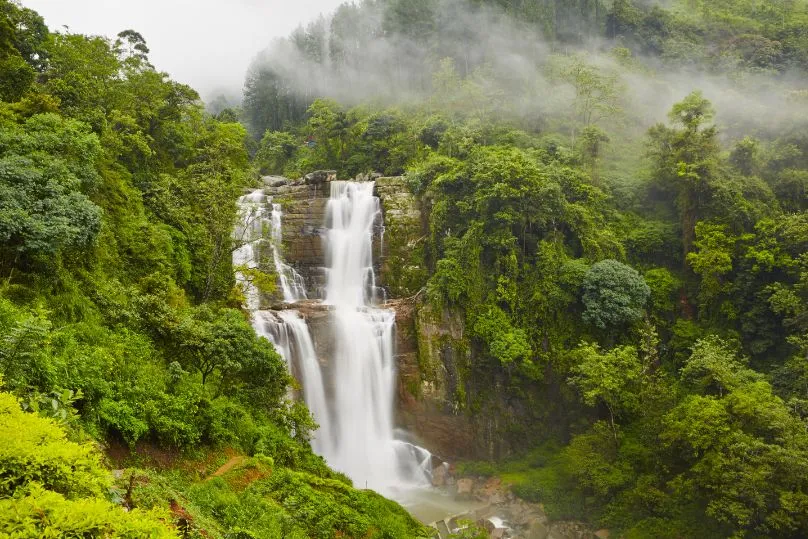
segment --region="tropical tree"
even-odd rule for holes
[[[699,92],[694,92],[672,108],[668,115],[673,127],[658,124],[649,131],[649,152],[653,165],[653,181],[662,191],[674,194],[681,225],[685,259],[691,251],[694,243],[696,223],[705,216],[714,186],[721,174],[717,127],[709,125],[714,116],[712,104]]]
[[[53,261],[62,251],[88,248],[99,232],[101,224],[101,210],[89,200],[87,193],[96,188],[99,180],[94,164],[100,152],[99,141],[86,125],[51,114],[31,116],[23,125],[7,124],[0,128],[0,236],[2,264],[11,269],[35,261]]]
[[[635,411],[639,403],[639,386],[645,373],[637,349],[632,346],[622,346],[603,352],[596,344],[582,344],[574,353],[577,363],[573,369],[571,382],[580,389],[584,402],[591,406],[602,404],[608,411],[610,424],[615,442],[618,443],[617,419]]]
[[[638,321],[643,317],[650,294],[650,289],[641,275],[633,268],[615,260],[605,260],[595,264],[589,269],[584,278],[582,299],[585,309],[583,316],[584,321],[600,329],[617,329]]]

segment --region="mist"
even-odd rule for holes
[[[259,85],[281,81],[279,91],[294,94],[306,101],[318,97],[328,97],[348,106],[371,102],[380,106],[430,104],[445,113],[459,107],[472,114],[476,101],[485,107],[490,117],[515,119],[521,123],[568,125],[576,107],[576,88],[568,69],[576,62],[591,68],[600,81],[614,86],[613,112],[596,119],[607,131],[615,122],[643,133],[653,123],[664,121],[671,106],[695,90],[701,90],[717,109],[716,121],[730,137],[735,132],[755,133],[769,131],[808,113],[805,100],[792,99],[796,91],[808,87],[804,73],[748,71],[741,75],[714,74],[699,62],[673,69],[651,56],[626,55],[628,50],[620,37],[610,40],[595,38],[591,20],[572,21],[569,32],[575,34],[576,40],[550,39],[536,31],[536,26],[519,23],[496,7],[474,6],[462,0],[417,3],[434,10],[434,25],[429,27],[428,16],[413,7],[397,22],[395,9],[387,9],[384,2],[367,1],[361,6],[345,4],[326,17],[319,17],[262,51],[253,59],[247,78],[247,94]],[[452,89],[439,86],[455,73],[458,79]],[[648,5],[671,3],[648,1]]]
[[[339,5],[341,0],[298,0],[291,2],[280,0],[235,0],[224,2],[213,0],[198,0],[194,2],[175,0],[144,0],[137,2],[118,0],[22,0],[22,4],[37,11],[53,31],[63,31],[65,26],[70,32],[113,37],[121,31],[130,28],[142,33],[151,51],[150,60],[159,70],[168,72],[174,79],[192,86],[208,99],[222,93],[235,98],[240,98],[245,73],[254,53],[270,44],[274,38],[287,35],[301,22],[331,11]]]

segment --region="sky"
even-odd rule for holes
[[[221,92],[240,95],[245,73],[252,58],[276,37],[286,36],[300,24],[304,24],[322,14],[330,13],[345,0],[21,0],[21,4],[38,12],[51,30],[62,30],[65,24],[71,32],[112,37],[121,31],[132,28],[143,35],[151,51],[150,59],[157,69],[168,72],[173,79],[192,85],[205,98],[210,98]]]

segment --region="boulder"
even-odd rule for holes
[[[478,500],[486,502],[491,505],[496,505],[504,503],[506,500],[506,493],[501,483],[501,478],[493,477],[489,479],[480,487],[475,492],[475,496]]]
[[[291,180],[287,178],[279,176],[263,176],[262,180],[265,186],[273,188],[281,187],[289,184]]]
[[[456,497],[459,499],[471,499],[473,492],[474,487],[474,483],[473,479],[465,478],[461,479],[458,479],[456,483]]]
[[[595,532],[595,536],[599,539],[609,539],[610,535],[610,531],[607,529],[601,529]]]
[[[448,467],[446,464],[442,464],[432,469],[432,482],[433,486],[440,487],[447,485],[448,471]]]
[[[306,185],[320,185],[327,182],[336,181],[336,171],[330,170],[318,170],[320,171],[315,171],[304,176],[304,181]]]

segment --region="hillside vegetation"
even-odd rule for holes
[[[808,392],[808,109],[806,71],[808,7],[804,1],[538,2],[388,1],[343,5],[331,19],[318,19],[257,56],[246,82],[242,117],[260,142],[254,163],[263,172],[295,176],[313,168],[336,168],[344,177],[375,170],[387,175],[403,174],[428,216],[425,244],[404,267],[428,267],[430,277],[419,284],[431,313],[453,313],[465,322],[463,338],[451,344],[459,361],[452,405],[473,418],[495,418],[498,426],[490,462],[465,464],[468,473],[503,475],[523,498],[544,503],[552,519],[582,519],[626,537],[801,537],[808,534]]]

